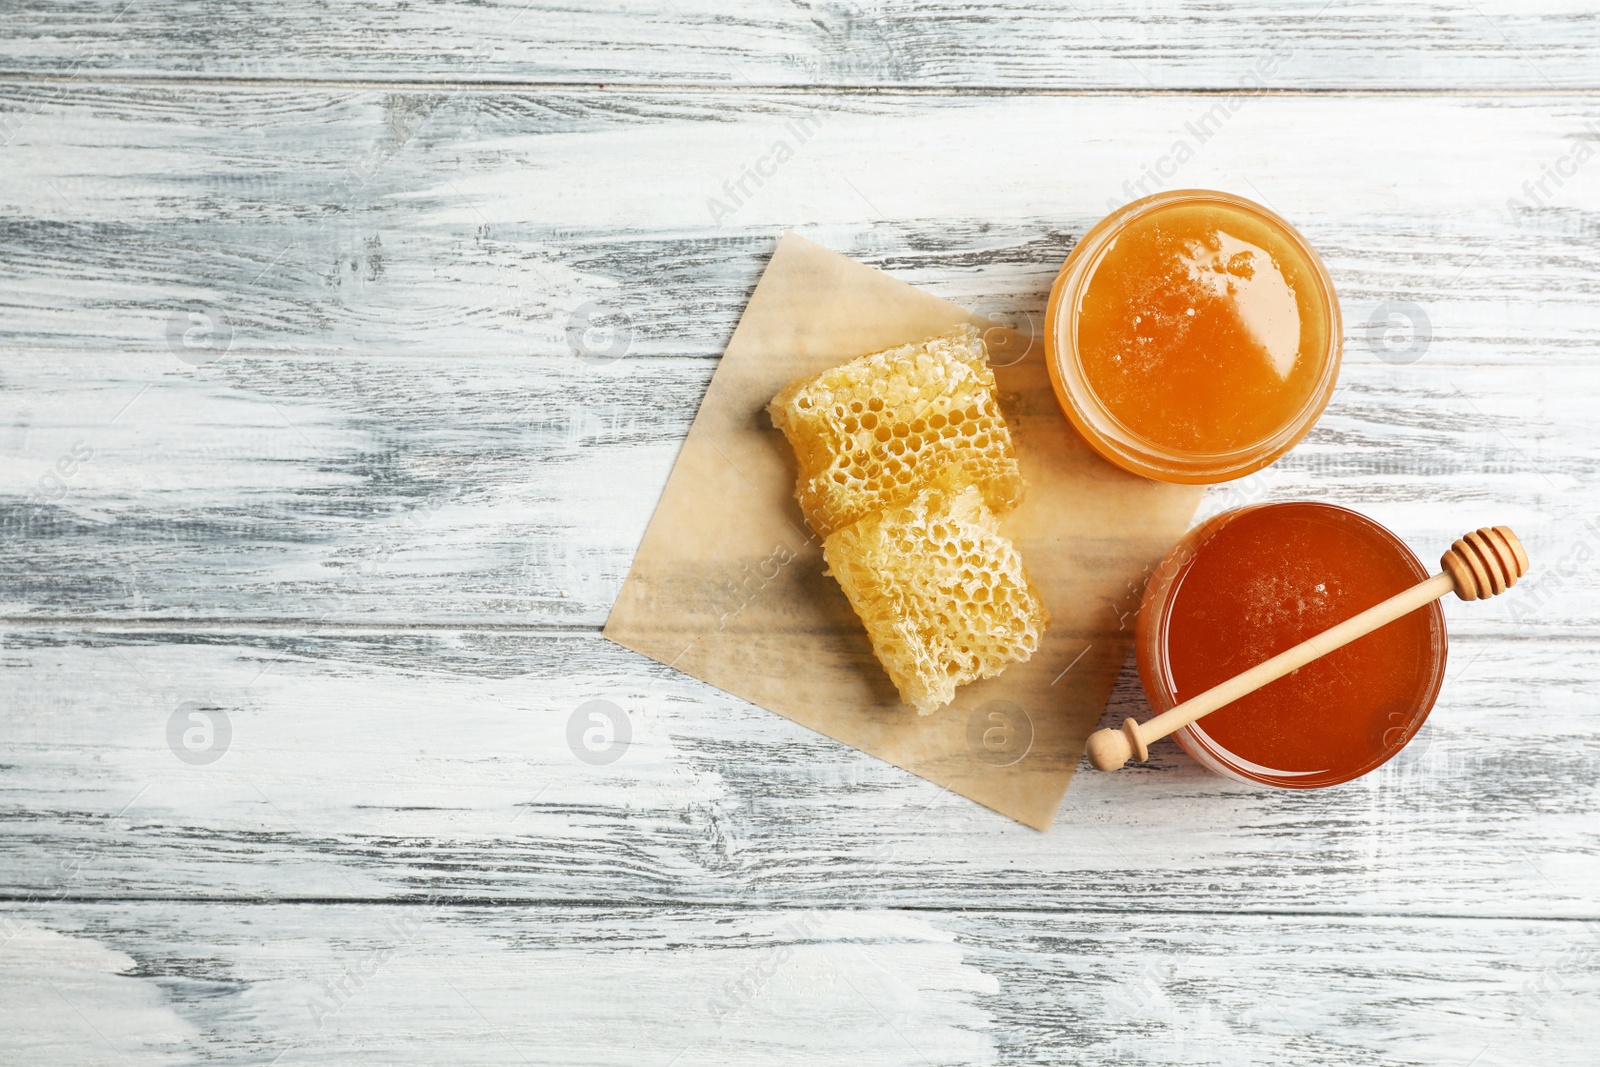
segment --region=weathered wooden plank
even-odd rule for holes
[[[1211,913],[1231,911],[1598,918],[1600,698],[1592,641],[1457,640],[1449,682],[1418,746],[1355,784],[1306,794],[1250,788],[1206,773],[1166,743],[1151,767],[1075,778],[1052,831],[1042,835],[592,636],[404,630],[308,634],[281,627],[224,633],[127,628],[103,632],[10,628],[0,678],[0,892],[22,902],[163,896],[229,900],[420,899],[434,893],[454,902],[679,903],[824,907],[1060,908]],[[584,734],[593,700],[631,738],[619,749]],[[1146,711],[1130,670],[1107,709],[1107,723]]]
[[[0,562],[0,582],[10,614],[99,612],[211,617],[387,618],[414,611],[419,624],[467,617],[518,624],[598,626],[608,611],[713,367],[705,360],[646,361],[613,369],[552,361],[468,360],[291,360],[242,358],[177,372],[158,356],[48,357],[5,372],[13,454],[4,499],[8,551]]]
[[[174,901],[0,909],[8,939],[0,956],[0,1030],[8,1048],[33,1065],[208,1063],[703,1064],[848,1062],[875,1065],[1199,1063],[1582,1065],[1591,1063],[1595,996],[1600,993],[1600,924],[1570,922],[1214,916],[1204,918],[1035,913],[720,909],[213,906]]]
[[[197,12],[177,0],[85,0],[68,6],[30,0],[9,13],[0,49],[0,69],[25,73],[105,76],[393,79],[440,82],[514,80],[570,82],[1105,88],[1234,88],[1272,56],[1266,83],[1294,87],[1535,88],[1597,85],[1592,57],[1600,36],[1588,10],[1560,0],[1488,0],[1459,6],[1408,0],[1331,5],[1321,0],[1254,0],[1222,6],[1133,3],[1085,6],[1009,0],[976,7],[940,0],[910,4],[847,0],[818,4],[594,1],[556,6],[511,0],[404,5],[243,3]]]
[[[840,94],[533,92],[83,86],[65,96],[48,86],[0,83],[0,105],[23,117],[0,158],[0,345],[165,353],[195,361],[240,352],[551,355],[714,355],[720,351],[779,232],[789,227],[982,312],[1038,321],[1050,281],[1077,236],[1115,204],[1165,185],[1223,186],[1267,201],[1299,222],[1327,258],[1344,297],[1349,337],[1370,355],[1398,301],[1426,316],[1430,360],[1584,362],[1600,305],[1600,254],[1592,237],[1600,210],[1600,168],[1586,165],[1600,126],[1600,98],[1284,97],[1175,97],[884,96]],[[794,154],[775,166],[778,140]],[[1395,336],[1390,358],[1409,355]]]
[[[1191,121],[1202,100],[834,100],[839,108],[749,209],[751,224],[713,237],[700,210],[770,133],[804,117],[808,104],[751,95],[735,113],[725,97],[376,93],[293,90],[230,91],[95,89],[40,113],[6,150],[18,215],[0,248],[13,302],[5,318],[9,351],[9,522],[27,549],[7,558],[8,612],[422,619],[598,625],[709,370],[645,357],[717,353],[784,218],[824,218],[812,234],[984,311],[1038,317],[1050,275],[1119,172],[1138,176],[1140,151]],[[1286,100],[1252,100],[1181,177],[1222,184],[1273,167],[1272,200],[1289,200],[1329,259],[1347,299],[1351,386],[1309,444],[1283,465],[1279,496],[1330,496],[1376,510],[1420,543],[1454,535],[1460,519],[1522,522],[1544,560],[1584,550],[1593,454],[1586,405],[1596,386],[1583,365],[1598,309],[1591,206],[1600,198],[1588,170],[1562,183],[1560,207],[1511,215],[1498,200],[1572,147],[1593,107],[1568,101]],[[927,160],[932,136],[1024,143],[1053,120],[1078,133],[1008,163],[1005,180]],[[1400,300],[1397,315],[1425,315],[1433,339],[1424,351],[1382,345],[1383,306]],[[1594,598],[1580,581],[1562,605],[1540,611],[1530,625],[1587,627]],[[257,352],[429,354],[423,363],[251,360]],[[1302,157],[1263,162],[1263,148],[1289,142],[1310,123],[1324,133]],[[1039,189],[1060,197],[1061,218],[1039,219]],[[1453,366],[1526,367],[1513,376],[1456,372]],[[152,356],[52,356],[85,347]],[[682,159],[682,170],[636,167],[634,159]],[[1499,603],[1464,624],[1506,619]],[[479,355],[550,356],[493,365]],[[1438,153],[1409,152],[1421,130]],[[1102,176],[1078,187],[1063,172]],[[79,464],[79,444],[102,458]]]
[[[13,617],[277,619],[598,627],[606,617],[715,364],[695,358],[626,359],[603,367],[568,359],[265,356],[238,354],[199,368],[156,354],[99,355],[48,352],[17,355],[0,373],[0,535],[0,612]],[[1589,634],[1600,619],[1600,575],[1583,561],[1600,549],[1594,404],[1600,371],[1589,367],[1452,365],[1433,358],[1395,367],[1355,349],[1330,410],[1306,442],[1266,474],[1211,491],[1207,511],[1258,500],[1325,499],[1371,513],[1431,559],[1465,529],[1506,522],[1523,534],[1537,565],[1525,588],[1506,598],[1451,611],[1457,632]]]

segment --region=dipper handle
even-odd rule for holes
[[[1505,526],[1475,530],[1454,542],[1441,558],[1441,572],[1369,609],[1205,691],[1142,724],[1129,717],[1119,729],[1104,728],[1091,735],[1086,748],[1091,764],[1100,770],[1116,770],[1132,759],[1146,760],[1149,744],[1329,653],[1454,591],[1463,600],[1485,599],[1503,593],[1529,571],[1529,558],[1515,534]]]

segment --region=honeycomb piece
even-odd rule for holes
[[[965,325],[950,334],[868,355],[785,387],[768,405],[773,422],[788,438],[799,462],[796,495],[811,527],[824,536],[886,506],[909,499],[923,487],[947,479],[980,487],[987,505],[1001,512],[1019,503],[1023,488],[1010,433],[996,402],[994,378],[983,341],[975,328]]]
[[[1024,570],[1019,552],[1005,535],[976,487],[939,485],[922,490],[911,501],[874,513],[824,539],[824,557],[865,626],[875,653],[904,699],[925,716],[951,701],[959,685],[1000,674],[1008,663],[1027,660],[1038,647],[1050,617]]]

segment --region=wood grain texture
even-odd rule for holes
[[[10,550],[0,557],[0,609],[12,617],[278,619],[597,628],[609,611],[715,363],[687,357],[632,359],[595,367],[574,358],[269,356],[237,354],[197,368],[166,354],[81,355],[47,351],[17,354],[0,373],[0,529]],[[1355,348],[1328,412],[1305,442],[1266,473],[1210,492],[1207,512],[1260,500],[1321,499],[1363,510],[1398,532],[1430,565],[1464,528],[1507,523],[1523,536],[1535,564],[1523,586],[1495,602],[1447,607],[1455,633],[1588,634],[1600,617],[1600,576],[1582,561],[1600,549],[1593,397],[1600,392],[1600,369],[1573,366],[1389,365]]]
[[[686,3],[187,4],[165,0],[20,0],[0,25],[0,984],[0,1060],[28,1063],[1086,1063],[1590,1064],[1600,985],[1600,731],[1594,670],[1599,283],[1600,21],[1564,0],[1334,4],[1297,0],[1212,4]],[[1054,831],[1042,836],[600,640],[600,625],[725,341],[778,234],[789,228],[978,310],[1028,327],[1072,242],[1113,203],[1180,184],[1236,189],[1293,217],[1328,261],[1344,302],[1348,360],[1340,393],[1306,444],[1263,475],[1208,496],[1206,512],[1254,500],[1322,498],[1372,513],[1430,557],[1468,526],[1506,522],[1527,538],[1536,570],[1503,604],[1451,606],[1452,670],[1433,720],[1398,760],[1355,784],[1302,796],[1224,782],[1163,743],[1149,767],[1075,780]],[[595,700],[632,734],[603,764],[582,735]],[[1127,670],[1105,720],[1146,711]]]
[[[1249,787],[1207,773],[1163,741],[1149,766],[1075,778],[1051,833],[1031,831],[870,758],[591,636],[424,631],[306,633],[233,624],[226,633],[121,627],[112,632],[12,628],[5,638],[0,727],[0,891],[15,900],[134,898],[549,902],[1106,910],[1600,918],[1593,887],[1600,878],[1600,719],[1591,641],[1458,640],[1443,695],[1423,735],[1392,764],[1347,786],[1304,793]],[[609,700],[632,733],[614,763],[593,763],[578,736],[589,700]],[[207,766],[185,762],[169,729],[195,708],[230,726],[194,743],[222,755]],[[1148,713],[1132,669],[1124,673],[1103,722]],[[1541,724],[1559,710],[1573,733],[1551,737]]]
[[[12,1007],[9,1047],[35,1064],[209,1063],[708,1064],[847,1062],[874,1065],[1272,1063],[1315,1065],[1591,1064],[1592,1001],[1600,992],[1600,923],[1224,916],[1127,919],[1052,909],[1035,913],[799,910],[578,907],[228,907],[147,901],[1,910],[0,999]]]
[[[1600,98],[1298,97],[884,97],[837,94],[534,92],[84,86],[65,97],[40,84],[0,84],[0,104],[21,117],[0,155],[8,171],[0,192],[0,342],[10,348],[161,352],[198,361],[225,352],[548,356],[605,355],[617,330],[626,356],[719,354],[778,235],[787,227],[980,312],[1039,322],[1050,282],[1077,236],[1115,205],[1167,184],[1235,189],[1292,217],[1328,261],[1345,307],[1348,338],[1367,355],[1387,334],[1373,313],[1397,301],[1420,308],[1429,326],[1428,361],[1584,363],[1600,293],[1595,219],[1600,218],[1600,167],[1576,161],[1600,135]],[[183,348],[190,312],[214,316],[213,350]],[[778,140],[795,154],[776,165]]]
[[[1485,0],[1460,5],[1408,0],[1331,4],[1323,0],[1251,0],[1234,4],[1146,3],[1049,4],[1032,0],[1002,0],[977,7],[943,0],[832,0],[798,3],[586,0],[557,6],[516,0],[375,5],[250,2],[197,8],[177,0],[83,0],[69,5],[27,0],[12,6],[0,45],[0,71],[90,77],[366,78],[448,83],[501,81],[825,86],[1012,87],[1082,89],[1233,88],[1268,54],[1286,55],[1273,79],[1289,87],[1462,89],[1597,86],[1593,56],[1600,30],[1588,9],[1560,0]]]
[[[1181,131],[1218,106],[1212,98],[909,98],[467,93],[92,87],[61,103],[34,86],[3,91],[43,105],[5,149],[14,221],[0,228],[0,268],[7,290],[5,531],[27,548],[6,558],[5,611],[14,615],[320,618],[595,626],[602,620],[701,390],[778,230],[803,218],[809,235],[986,313],[1037,324],[1049,280],[1078,232]],[[1588,100],[1256,99],[1205,141],[1174,181],[1250,187],[1300,220],[1333,268],[1348,316],[1346,387],[1310,441],[1272,471],[1275,498],[1315,496],[1372,510],[1428,554],[1468,525],[1508,522],[1527,532],[1537,565],[1577,567],[1594,548],[1588,338],[1599,313],[1593,236],[1600,172],[1578,168],[1543,207],[1511,212],[1504,202],[1559,161],[1572,163],[1600,109]],[[1510,602],[1464,617],[1461,626],[1574,633],[1593,623],[1592,569],[1580,568],[1569,594],[1548,588],[1525,616]],[[794,158],[718,229],[705,204],[806,115],[821,123]],[[940,140],[1032,145],[1052,125],[1064,136],[1007,157],[1003,176],[928,151]],[[1263,156],[1310,126],[1321,134],[1302,154]]]

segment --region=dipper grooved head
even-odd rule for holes
[[[1457,595],[1464,600],[1485,599],[1503,592],[1515,584],[1529,570],[1529,559],[1518,538],[1508,527],[1499,526],[1474,530],[1454,542],[1441,558],[1441,569],[1454,580]]]

